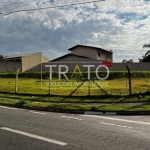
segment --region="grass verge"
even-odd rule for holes
[[[50,109],[70,110],[77,111],[150,111],[150,104],[137,104],[133,105],[115,104],[106,105],[102,104],[89,104],[91,103],[83,104],[78,104],[72,103],[74,104],[62,103],[64,104],[60,103],[40,102],[36,102],[21,100],[14,100],[0,99],[0,105],[10,106],[22,108],[34,108],[47,110]]]
[[[0,93],[0,98],[12,99],[22,100],[26,101],[41,102],[61,103],[95,103],[114,103],[118,104],[125,103],[135,103],[150,102],[150,92],[148,92],[141,94],[137,94],[130,96],[116,96],[110,95],[104,96],[106,95],[98,96],[74,96],[70,97],[62,96],[58,96],[50,95],[52,96],[46,95],[28,94],[23,94],[5,93]]]

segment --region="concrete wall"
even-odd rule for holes
[[[91,70],[91,71],[95,71],[97,67],[98,66],[102,64],[102,62],[100,61],[71,61],[65,62],[67,61],[62,62],[58,61],[56,62],[42,63],[42,70],[43,72],[48,71],[50,71],[49,67],[46,67],[46,65],[55,65],[57,66],[53,68],[53,72],[54,71],[58,72],[59,68],[59,65],[66,65],[69,69],[70,72],[74,71],[75,67],[78,65],[80,69],[82,72],[86,72],[87,71],[87,67],[83,67],[83,65],[93,65],[96,67],[92,67]],[[67,69],[62,67],[62,70],[60,71],[64,71]]]
[[[22,72],[22,65],[21,61],[0,61],[0,72],[15,72],[19,69],[21,69]]]
[[[58,67],[58,65],[67,65],[69,69],[69,71],[74,71],[76,65],[78,65],[80,68],[82,72],[87,71],[87,68],[83,67],[83,65],[95,65],[95,67],[93,67],[92,66],[91,71],[95,71],[98,66],[102,64],[102,62],[100,61],[91,61],[89,62],[85,61],[87,62],[79,61],[81,62],[77,61],[73,61],[67,62],[69,63],[63,62],[58,61],[56,62],[42,63],[42,71],[49,71],[49,68],[45,66],[48,65],[56,65],[57,67],[55,67],[54,66],[53,71],[58,71],[59,68]],[[150,71],[150,63],[112,63],[112,67],[109,68],[110,71],[127,71],[126,66],[127,65],[128,65],[132,72],[133,71]],[[103,68],[102,68],[99,70],[107,70]],[[67,70],[65,69],[65,68],[61,70],[63,71]]]
[[[122,71],[127,70],[126,67],[127,64],[131,70],[132,71],[150,71],[150,63],[112,63],[112,68],[111,66],[110,71]]]
[[[87,71],[87,68],[84,68],[83,65],[95,65],[95,67],[93,67],[92,66],[91,71],[95,71],[96,67],[102,64],[102,62],[100,61],[84,61],[84,64],[83,61],[69,61],[68,63],[64,62],[58,61],[51,63],[53,62],[43,62],[43,63],[36,61],[38,62],[37,65],[34,65],[30,64],[30,69],[29,66],[27,71],[34,71],[38,72],[43,71],[49,71],[49,68],[47,67],[44,66],[46,65],[66,65],[68,66],[70,70],[68,71],[74,71],[75,66],[78,64],[82,72],[83,71]],[[150,71],[150,63],[112,63],[112,67],[110,69],[109,67],[110,71],[127,71],[126,66],[127,64],[130,67],[131,71]],[[22,72],[22,65],[21,61],[0,61],[0,72],[14,72],[18,70],[20,68]],[[30,61],[29,58],[25,60],[30,62],[27,63],[32,63],[33,59],[30,58]],[[58,71],[58,67],[57,67],[52,70],[57,71]],[[64,70],[62,67],[62,71],[65,71],[65,67]]]

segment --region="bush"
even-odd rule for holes
[[[19,73],[19,78],[30,78],[41,79],[42,76],[42,79],[49,79],[49,72],[43,72],[42,74],[39,72],[26,72],[24,73]],[[113,79],[126,78],[128,74],[128,72],[126,71],[110,71],[110,73],[108,79]],[[132,71],[131,74],[131,78],[150,78],[150,72],[148,71]],[[83,72],[82,75],[82,77],[79,73],[78,75],[77,73],[72,76],[73,73],[71,72],[70,72],[66,73],[66,74],[69,79],[73,79],[82,80],[87,79],[88,75],[88,73],[87,72]],[[0,73],[0,78],[15,78],[15,73]],[[53,72],[52,76],[54,79],[58,79],[59,74],[57,73],[59,72]],[[91,79],[95,79],[96,80],[97,78],[95,72],[92,72],[90,73]],[[99,72],[99,76],[101,77],[105,77],[106,76],[106,72]],[[62,79],[66,79],[65,78],[62,74]]]
[[[92,111],[97,111],[98,110],[97,107],[93,106],[89,109]]]

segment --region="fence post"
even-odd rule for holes
[[[90,93],[90,78],[88,81],[88,96],[92,95]]]
[[[128,69],[128,74],[129,86],[129,91],[130,95],[132,95],[131,82],[131,76],[130,69],[126,64],[127,71]]]
[[[16,73],[16,77],[15,88],[15,93],[19,92],[18,91],[18,73],[20,70],[19,68]]]
[[[51,95],[51,79],[49,79],[49,95]]]

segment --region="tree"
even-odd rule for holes
[[[150,50],[148,50],[145,54],[142,59],[139,59],[139,62],[150,62]],[[150,48],[150,44],[145,44],[144,43],[143,48]]]
[[[143,58],[138,58],[139,62],[143,62]]]
[[[150,44],[145,44],[144,43],[143,48],[149,48],[150,46]]]
[[[129,62],[127,63],[133,63],[133,60],[131,59],[127,61]]]
[[[122,63],[133,63],[133,60],[131,59],[129,60],[123,60]]]
[[[122,63],[126,63],[128,61],[124,59],[122,62]]]
[[[150,62],[150,55],[143,57],[143,61],[141,62]]]
[[[0,60],[3,60],[4,56],[0,54]]]

